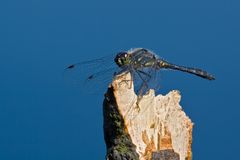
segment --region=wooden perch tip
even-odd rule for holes
[[[115,79],[110,86],[106,94],[103,106],[104,120],[104,135],[107,148],[107,152],[106,159],[111,160],[187,160],[192,160],[192,154],[191,148],[192,140],[192,132],[193,124],[189,118],[182,109],[179,103],[181,99],[179,91],[174,90],[165,95],[159,95],[155,96],[154,90],[151,90],[138,101],[137,96],[134,91],[134,87],[130,80],[130,74],[125,74]]]

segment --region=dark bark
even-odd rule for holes
[[[118,108],[116,102],[113,92],[113,87],[109,88],[106,94],[105,93],[105,98],[103,104],[104,124],[104,137],[107,149],[107,153],[106,158],[108,160],[137,160],[140,158],[139,157],[136,151],[136,146],[133,144],[129,135],[125,130],[123,117],[119,114]]]

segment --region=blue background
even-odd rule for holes
[[[240,107],[238,103],[240,78],[239,74],[240,30],[240,2],[236,0],[207,0],[195,1],[191,0],[149,1],[138,0],[134,1],[121,1],[37,0],[27,0],[21,1],[9,0],[0,2],[0,160],[68,160],[91,159],[104,159],[106,151],[103,136],[103,123],[102,108],[103,94],[92,97],[81,93],[79,88],[69,87],[65,85],[62,75],[63,69],[69,64],[87,60],[136,47],[144,47],[153,50],[160,56],[172,62],[188,66],[196,66],[204,69],[215,75],[218,80],[210,82],[197,77],[177,72],[162,72],[162,90],[164,94],[173,89],[179,89],[183,95],[181,103],[184,109],[194,122],[193,155],[195,160],[204,160],[216,159],[220,160],[233,159],[238,159],[240,130],[239,119]]]

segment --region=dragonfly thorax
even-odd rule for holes
[[[129,54],[126,52],[119,52],[116,56],[114,60],[116,64],[120,67],[122,67],[130,64],[131,60],[130,54]]]

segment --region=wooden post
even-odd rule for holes
[[[130,74],[123,74],[115,79],[109,87],[107,93],[105,94],[105,98],[103,106],[104,120],[104,136],[107,148],[107,152],[106,159],[109,160],[192,160],[192,154],[191,148],[192,140],[192,130],[193,124],[189,118],[184,112],[179,104],[181,97],[179,91],[172,91],[165,95],[159,95],[155,96],[154,90],[150,90],[137,104],[137,96],[134,91],[134,87],[130,79]]]

